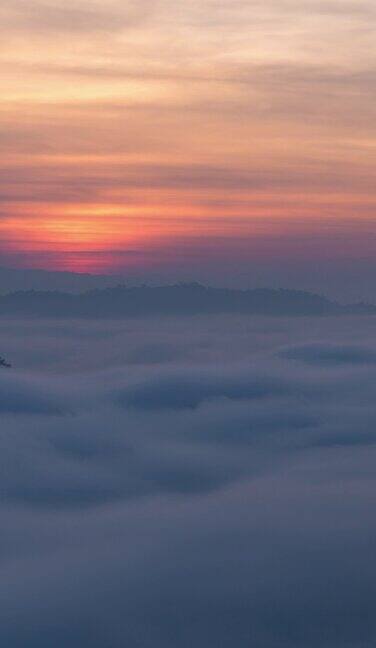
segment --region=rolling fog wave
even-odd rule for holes
[[[0,640],[13,648],[87,647],[196,648],[264,648],[369,647],[376,641],[374,540],[376,528],[373,515],[376,483],[376,337],[373,318],[271,319],[223,316],[104,323],[7,321],[0,323],[2,350],[14,366],[0,371],[1,529]]]

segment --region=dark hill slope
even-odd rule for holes
[[[205,287],[198,284],[179,284],[170,286],[156,287],[137,287],[131,288],[123,286],[100,290],[94,290],[77,295],[61,292],[52,292],[32,291],[11,293],[0,297],[0,316],[7,317],[25,316],[32,317],[118,318],[127,317],[209,314],[229,313],[279,316],[361,314],[376,314],[376,307],[362,304],[342,306],[321,296],[302,291],[262,289],[248,290],[226,289]]]

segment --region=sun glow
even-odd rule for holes
[[[75,256],[90,257],[91,268],[103,268],[104,257],[136,250],[138,263],[143,264],[150,248],[168,260],[171,248],[192,240],[203,261],[216,248],[223,256],[226,241],[236,260],[234,241],[247,242],[253,251],[262,239],[281,242],[281,255],[300,255],[303,242],[309,249],[311,233],[343,229],[351,242],[361,233],[367,243],[373,235],[375,195],[375,116],[370,79],[374,43],[362,25],[346,20],[346,11],[338,12],[333,1],[326,12],[292,3],[287,13],[282,3],[215,2],[204,0],[182,3],[97,2],[85,3],[58,0],[48,3],[8,3],[1,12],[0,29],[4,34],[0,57],[2,84],[0,115],[2,156],[0,162],[0,262],[24,263],[77,268]],[[124,269],[137,257],[123,255]],[[206,240],[205,251],[198,246]]]

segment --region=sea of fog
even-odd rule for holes
[[[376,317],[275,318],[218,316],[112,321],[0,320],[0,354],[12,363],[12,369],[0,369],[0,557],[0,645],[9,648],[370,648],[376,645],[375,501],[376,497]]]

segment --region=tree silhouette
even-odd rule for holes
[[[11,364],[7,362],[4,358],[0,356],[0,368],[11,368]]]

